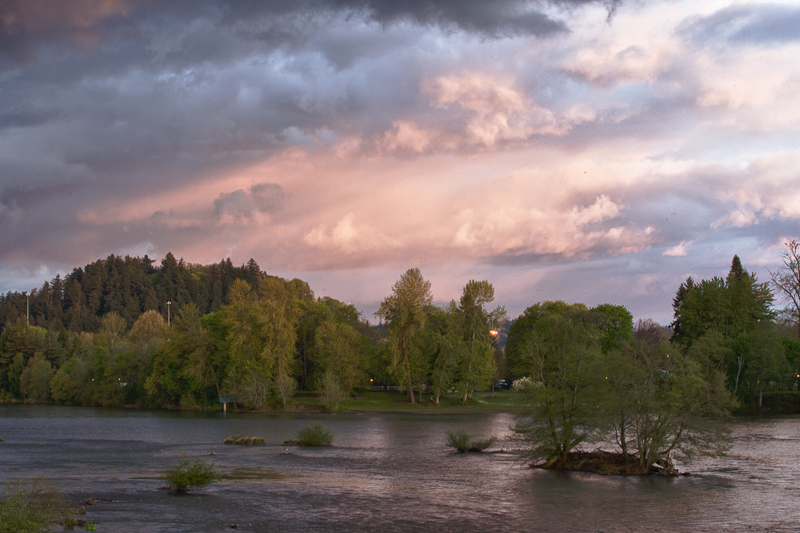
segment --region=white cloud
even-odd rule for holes
[[[688,255],[688,251],[689,247],[693,244],[692,241],[682,241],[682,242],[668,249],[661,254],[665,256],[676,257],[683,257]]]

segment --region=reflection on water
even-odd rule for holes
[[[472,434],[506,436],[513,419],[505,414],[439,415],[298,415],[204,414],[17,405],[0,407],[0,477],[10,479],[47,475],[75,501],[95,497],[100,504],[89,508],[87,518],[97,522],[101,531],[229,531],[233,523],[239,531],[464,531],[468,530],[577,531],[800,531],[797,476],[800,472],[800,418],[740,419],[734,423],[734,445],[729,458],[699,460],[689,468],[696,475],[678,478],[601,476],[578,473],[562,473],[525,468],[512,453],[455,454],[444,447],[444,430],[462,427]],[[181,452],[199,455],[214,451],[213,461],[226,478],[222,483],[180,497],[161,490],[160,471],[172,465]],[[283,447],[282,442],[295,437],[298,430],[312,421],[321,421],[335,431],[335,446],[315,449]],[[263,436],[268,446],[224,446],[221,440],[232,434]]]

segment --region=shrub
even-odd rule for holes
[[[515,392],[531,392],[536,390],[542,386],[542,382],[535,382],[528,376],[515,380],[512,385],[512,390]]]
[[[0,533],[34,533],[50,531],[53,525],[67,523],[71,521],[73,513],[66,503],[58,488],[44,478],[36,478],[29,482],[17,481],[13,483],[5,482],[5,488],[0,497]]]
[[[297,443],[302,446],[314,446],[329,445],[332,443],[334,436],[331,430],[319,422],[315,422],[305,427],[298,432],[298,439]]]
[[[173,490],[180,492],[185,492],[192,487],[204,487],[219,480],[220,477],[214,468],[214,464],[208,462],[202,458],[189,459],[184,454],[174,467],[167,470],[162,477]]]
[[[339,410],[339,405],[345,398],[345,392],[340,385],[336,375],[330,371],[326,371],[323,376],[317,379],[316,385],[319,396],[326,412],[335,412]]]
[[[457,429],[455,430],[446,430],[446,445],[457,450],[462,453],[467,451],[470,437],[464,429]]]
[[[473,452],[482,452],[489,448],[496,442],[497,438],[494,434],[489,437],[479,440],[470,441],[468,451]]]
[[[453,448],[462,453],[467,452],[483,452],[496,442],[497,437],[493,435],[484,439],[472,440],[469,434],[464,429],[446,430],[446,446]]]

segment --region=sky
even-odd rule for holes
[[[511,317],[543,300],[624,305],[637,317],[670,323],[672,298],[682,280],[726,275],[734,254],[763,282],[779,264],[785,242],[800,236],[800,7],[796,2],[520,0],[177,0],[166,2],[151,0],[7,0],[0,5],[0,292],[23,291],[110,254],[162,258],[169,251],[189,262],[207,264],[229,257],[238,265],[253,257],[268,274],[307,280],[316,294],[353,303],[369,319],[402,273],[416,266],[430,282],[436,303],[457,299],[469,279],[488,280]]]

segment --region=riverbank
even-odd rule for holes
[[[411,413],[434,414],[475,413],[517,413],[525,409],[523,396],[509,391],[485,391],[473,393],[466,405],[461,404],[462,396],[456,393],[449,393],[440,397],[439,405],[435,403],[433,395],[425,394],[421,403],[417,395],[414,404],[409,403],[407,395],[403,392],[393,391],[361,391],[354,396],[342,401],[337,413]],[[258,412],[319,413],[325,412],[322,403],[315,393],[300,392],[290,398],[285,409],[281,407],[258,410]]]
[[[409,403],[406,393],[397,391],[360,391],[355,395],[342,401],[336,413],[427,413],[431,414],[476,413],[517,413],[525,410],[524,399],[522,395],[506,390],[474,392],[465,405],[461,404],[462,396],[457,393],[447,393],[440,398],[439,404],[434,403],[434,396],[430,394],[423,394],[423,401],[419,402],[419,396],[415,394],[415,404]],[[286,406],[278,404],[252,410],[231,403],[227,405],[227,412],[252,413],[282,413],[297,414],[324,413],[324,408],[320,399],[315,392],[299,391],[288,399]],[[191,408],[178,409],[184,411],[196,411],[215,412],[224,410],[222,404],[215,403],[210,405],[196,405]],[[134,409],[149,407],[132,404],[118,407]],[[6,404],[23,403],[21,400],[5,401]]]

